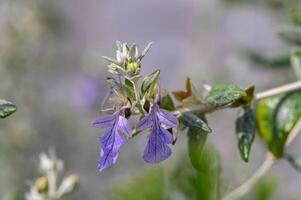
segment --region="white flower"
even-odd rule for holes
[[[40,162],[39,167],[42,173],[47,173],[51,171],[62,171],[63,169],[63,162],[59,159],[57,159],[54,152],[50,152],[49,155],[49,157],[47,154],[43,153],[40,154]]]

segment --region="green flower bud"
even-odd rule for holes
[[[45,176],[41,176],[43,177],[39,177],[35,182],[35,186],[36,190],[40,193],[46,193],[48,190],[48,178]]]
[[[141,68],[140,62],[139,60],[135,60],[137,61],[128,62],[126,66],[126,71],[131,75],[137,75],[140,71],[140,66]]]

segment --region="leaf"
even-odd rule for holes
[[[267,145],[269,149],[275,157],[279,158],[284,156],[284,149],[287,138],[289,134],[294,127],[301,116],[301,92],[299,91],[283,95],[280,95],[262,100],[258,103],[256,110],[256,118],[258,130],[260,135]]]
[[[269,67],[276,67],[289,66],[290,62],[290,52],[288,51],[281,51],[264,53],[260,52],[249,51],[248,50],[247,55],[250,59],[250,60],[259,65],[261,65]]]
[[[117,65],[120,65],[120,63],[116,60],[112,58],[106,56],[102,56],[102,58],[111,63],[113,63]]]
[[[275,193],[277,192],[278,184],[276,180],[272,178],[263,178],[265,179],[261,179],[256,185],[254,189],[253,195],[251,196],[250,200],[271,200],[275,199]]]
[[[186,91],[173,91],[172,93],[175,98],[179,101],[181,102],[185,99],[191,96],[192,96],[192,89],[191,80],[188,76],[186,79],[186,83],[185,85]]]
[[[167,91],[163,91],[163,95],[162,100],[160,106],[162,108],[166,110],[171,111],[175,110],[175,106],[173,101],[171,97]]]
[[[213,86],[213,87],[210,91],[206,99],[206,101],[210,106],[215,107],[220,107],[224,106],[229,105],[237,100],[247,96],[246,92],[244,90],[237,86],[233,84],[221,84],[223,85],[219,85]]]
[[[239,116],[236,121],[236,133],[238,141],[238,145],[240,152],[241,158],[246,162],[248,162],[252,143],[253,143],[255,137],[256,127],[255,119],[253,111],[250,107],[246,108],[245,108],[240,111]]]
[[[211,128],[208,125],[204,117],[200,117],[196,115],[191,112],[185,112],[181,115],[180,119],[182,123],[186,126],[191,129],[195,129],[208,133],[212,132]]]
[[[180,193],[186,197],[180,199],[205,200],[219,200],[220,172],[220,159],[217,151],[213,147],[209,146],[209,147],[204,148],[202,154],[198,153],[198,163],[199,167],[198,170],[194,170],[184,157],[175,165],[175,169],[173,169],[172,174],[170,181],[172,189],[176,190],[177,194]]]
[[[107,79],[106,80],[109,85],[114,88],[119,89],[121,88],[119,87],[121,87],[119,82],[117,81],[115,81],[117,80],[111,77],[107,77]]]
[[[145,79],[144,79],[141,87],[141,91],[142,95],[144,95],[152,89],[153,86],[157,84],[158,83],[156,83],[159,77],[160,71],[161,70],[157,70],[155,71],[151,74],[150,75],[145,77]]]
[[[5,118],[14,113],[15,111],[16,113],[17,107],[15,105],[10,102],[9,102],[5,100],[0,99],[0,118]]]
[[[137,100],[136,96],[136,92],[135,85],[132,81],[126,78],[125,79],[125,87],[126,93],[128,97],[131,101],[132,102]]]
[[[151,42],[149,43],[148,44],[142,52],[139,58],[140,60],[147,54],[153,43]]]
[[[301,44],[301,27],[297,26],[287,25],[288,26],[283,26],[278,28],[277,32],[280,37],[286,41],[295,44]]]
[[[291,55],[291,64],[299,80],[300,79],[301,81],[301,50],[299,49],[294,51],[293,51]]]
[[[188,129],[187,133],[188,139],[188,147],[189,157],[192,164],[194,168],[198,170],[200,166],[199,165],[199,159],[206,141],[208,133],[212,131],[210,127],[207,125],[207,121],[205,117],[202,115],[198,116],[190,112],[186,112],[188,113],[183,113],[180,118],[180,120]]]
[[[139,175],[127,182],[119,185],[112,190],[112,199],[119,200],[156,200],[154,199],[163,200],[167,200],[166,187],[165,189],[164,178],[164,172],[162,168],[160,167],[153,167],[152,169],[143,173]]]

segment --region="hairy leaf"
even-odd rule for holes
[[[210,106],[215,107],[219,107],[229,105],[242,98],[247,96],[246,92],[242,89],[236,85],[232,84],[224,84],[220,85],[217,85],[212,88],[209,93],[206,99],[206,101]]]
[[[238,145],[240,152],[241,158],[246,162],[248,162],[252,143],[253,143],[255,136],[256,128],[255,117],[253,111],[250,107],[246,108],[245,108],[240,111],[239,116],[236,121],[236,133],[238,141]]]
[[[13,113],[17,110],[17,107],[13,104],[12,103],[5,100],[0,99],[0,118],[5,118],[7,117]]]

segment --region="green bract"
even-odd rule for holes
[[[7,117],[13,113],[17,110],[17,107],[13,104],[12,103],[5,100],[0,99],[0,118],[5,118]]]

